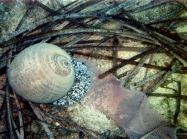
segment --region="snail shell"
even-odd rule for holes
[[[51,44],[45,43],[41,43],[30,46],[18,54],[8,68],[7,73],[9,83],[12,88],[17,94],[30,101],[38,103],[49,103],[61,98],[66,95],[74,83],[75,75],[74,69],[72,65],[70,56],[63,50],[59,47]]]

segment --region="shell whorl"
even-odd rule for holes
[[[70,64],[71,64],[67,58],[63,56],[58,54],[54,54],[51,58],[51,65],[55,73],[56,72],[58,74],[65,76],[66,76],[71,73],[71,68]]]
[[[10,65],[7,72],[9,84],[17,94],[30,101],[41,103],[49,103],[54,101],[66,95],[74,83],[75,75],[74,69],[72,65],[70,56],[63,50],[59,47],[51,44],[45,43],[41,43],[30,46],[17,55],[13,61]]]

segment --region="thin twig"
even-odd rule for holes
[[[171,11],[173,12],[168,14],[168,15],[162,15],[164,16],[160,17],[157,19],[150,21],[147,23],[145,24],[148,25],[152,25],[162,23],[170,22],[175,21],[175,22],[178,21],[185,20],[185,18],[184,17],[180,18],[176,17],[175,19],[173,16],[175,16],[183,11],[183,8],[179,8],[181,9],[178,9],[174,11]],[[167,19],[168,17],[166,16],[170,15],[171,16],[173,17],[171,18]],[[166,20],[163,20],[164,19]]]
[[[150,38],[151,40],[151,37],[149,37],[145,34],[138,34],[134,32],[130,31],[125,31],[117,30],[105,29],[87,28],[79,28],[77,29],[68,29],[56,31],[52,31],[52,32],[36,34],[32,35],[22,38],[18,39],[18,38],[4,43],[2,44],[2,48],[11,44],[17,43],[19,42],[28,41],[32,39],[34,39],[31,41],[38,41],[47,38],[62,35],[72,34],[85,33],[94,33],[100,35],[109,36],[114,35],[118,36],[119,35],[122,37],[133,38],[131,39],[141,40],[143,43],[144,41],[149,43],[156,44],[156,43],[147,39]]]
[[[152,9],[156,7],[159,7],[160,6],[168,3],[168,1],[170,2],[170,0],[164,0],[166,1],[154,2],[153,4],[152,2],[145,5],[140,6],[136,8],[129,10],[127,10],[127,12],[132,13],[140,12],[141,11]]]
[[[33,9],[35,7],[31,6],[30,5],[30,9],[29,7],[26,12],[17,26],[18,27],[14,30],[19,30],[20,28],[26,20],[29,14]]]
[[[129,83],[139,71],[141,67],[142,67],[144,63],[147,59],[149,56],[150,55],[145,55],[147,56],[143,56],[140,60],[139,63],[133,70],[130,74],[123,82],[124,83],[123,86],[126,87]]]
[[[19,121],[20,126],[19,124],[20,128],[20,138],[23,138],[24,139],[24,133],[23,124],[23,120],[21,111],[19,111],[18,113]],[[19,101],[18,101],[17,96],[14,91],[14,97],[17,107],[21,109],[21,107]]]
[[[161,97],[172,98],[184,100],[187,100],[187,96],[186,95],[182,95],[178,96],[178,94],[168,94],[168,92],[162,92],[154,93],[150,92],[152,93],[146,93],[147,97],[148,96]]]
[[[116,66],[115,66],[110,69],[99,75],[100,80],[101,79],[105,77],[115,71],[127,64],[128,64],[133,61],[139,58],[148,54],[150,54],[154,52],[156,52],[160,50],[160,47],[156,48],[154,48],[143,52],[137,55],[132,57],[132,58],[122,61],[121,63]]]
[[[40,7],[46,11],[52,14],[57,14],[59,12],[57,12],[50,8],[38,1],[35,1],[34,4],[38,6],[39,7]],[[59,13],[59,14],[60,14],[61,13]]]
[[[68,51],[71,52],[73,54],[85,56],[90,57],[97,59],[111,60],[114,58],[111,56],[107,56],[100,54],[94,54],[82,52],[74,51]],[[152,69],[164,71],[168,71],[169,69],[169,68],[161,66],[153,65],[145,63],[143,66],[143,67]],[[185,74],[187,74],[187,70],[186,68],[182,68],[181,70],[176,71],[176,73]],[[116,58],[117,62],[122,62],[126,60],[129,60],[127,59],[117,58],[117,60]],[[140,62],[132,61],[129,63],[128,64],[134,65],[138,65],[138,63]]]
[[[132,87],[135,88],[140,87],[138,86],[142,86],[151,81],[161,76],[167,72],[165,71],[161,71],[157,73],[144,79],[139,82],[137,82],[133,83]]]
[[[162,85],[171,74],[176,72],[176,71],[181,69],[182,67],[182,65],[178,62],[180,61],[175,60],[170,64],[172,65],[171,70],[170,70],[165,74],[161,80],[158,80],[160,81],[155,84],[154,85],[154,86],[150,88],[150,89],[146,91],[146,93],[150,93],[157,89],[158,87]]]
[[[113,58],[112,63],[113,61],[113,66],[116,66],[117,64],[118,52],[116,51],[112,51],[112,56]],[[119,47],[121,47],[119,43],[121,42],[119,40],[116,36],[113,41],[113,43],[114,47],[112,48]],[[116,71],[112,73],[114,74],[112,75],[117,76],[117,71]]]
[[[95,17],[99,17],[104,18],[111,19],[112,21],[112,16],[104,15],[100,15],[98,16],[98,14],[86,13],[87,14],[83,13],[80,14],[78,13],[74,14],[67,14],[55,16],[51,16],[43,19],[41,19],[23,28],[16,31],[10,35],[6,37],[1,41],[0,42],[0,43],[3,47],[2,43],[11,39],[22,33],[26,31],[30,31],[37,27],[38,26],[39,26],[46,23],[53,22],[57,20],[68,19],[84,18]]]
[[[7,119],[10,132],[10,138],[14,139],[14,137],[12,125],[12,120],[11,119],[12,115],[10,107],[9,96],[9,90],[10,86],[9,88],[8,78],[6,81],[7,81],[6,86],[6,98],[5,96],[6,100],[6,105]],[[12,52],[11,50],[8,54],[8,57],[12,56]],[[11,61],[10,58],[7,62],[8,67]]]
[[[149,69],[150,68],[146,68],[145,74],[144,75],[143,80],[146,80]],[[148,64],[152,64],[151,63],[153,59],[153,55],[155,54],[151,54],[150,58],[149,59]],[[143,87],[144,88],[142,85],[140,90],[143,91]],[[134,86],[134,84],[132,84],[131,87]],[[133,88],[134,88],[135,87],[133,87]]]
[[[18,138],[19,139],[24,139],[24,137],[20,134],[18,129],[15,123],[12,115],[11,116],[11,121],[14,128],[17,136]],[[21,128],[22,128],[22,127],[21,126]]]
[[[94,50],[92,49],[96,50],[100,50],[113,51],[124,51],[131,52],[129,51],[136,52],[142,52],[147,50],[151,48],[147,47],[132,47],[124,46],[126,47],[121,46],[117,46],[111,45],[112,46],[107,46],[101,45],[103,46],[99,45],[101,46],[90,45],[82,46],[77,46],[65,47],[61,45],[60,45],[60,47],[64,49],[65,50],[69,51],[82,50],[84,49],[91,50],[89,49]],[[59,46],[59,45],[57,43],[57,46]],[[0,61],[1,63],[1,59]]]
[[[178,96],[176,99],[176,108],[174,116],[173,120],[174,118],[173,122],[176,126],[178,118],[178,116],[180,111],[181,103],[181,98],[180,100],[181,94],[181,82],[179,81],[176,82],[178,86],[177,96]]]
[[[10,138],[13,139],[14,139],[14,137],[12,125],[11,114],[12,114],[10,109],[9,100],[9,85],[7,81],[6,90],[6,110],[7,114],[8,128],[10,131]]]
[[[42,117],[43,114],[42,113],[38,107],[37,107],[33,104],[31,103],[33,102],[29,102],[29,103],[36,115],[39,120],[40,118],[43,122],[44,119]],[[44,129],[49,138],[50,139],[54,139],[54,137],[50,130],[49,129],[47,125],[48,124],[46,124],[42,122],[40,122],[40,123]]]
[[[160,46],[162,47],[168,51],[172,55],[177,59],[186,67],[187,67],[187,63],[185,59],[186,59],[186,54],[185,54],[187,51],[180,45],[176,45],[176,42],[173,40],[157,32],[153,31],[148,30],[150,31],[150,35],[152,36],[161,42],[163,45]],[[181,55],[180,57],[177,53],[181,54]]]
[[[76,130],[81,131],[86,135],[94,139],[97,137],[95,137],[91,134],[90,134],[85,130],[90,130],[85,128],[86,127],[82,127],[75,122],[70,120],[71,119],[67,119],[63,117],[55,115],[53,115],[49,113],[45,113],[45,115],[51,117],[51,118],[64,121],[68,124],[73,125],[73,126],[79,128]],[[98,132],[94,131],[96,134],[100,134]]]

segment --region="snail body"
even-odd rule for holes
[[[70,56],[63,50],[59,47],[51,44],[45,43],[41,43],[30,46],[18,54],[8,68],[7,73],[9,83],[12,88],[17,94],[30,101],[38,103],[50,103],[55,101],[61,98],[66,95],[69,90],[70,90],[74,83],[75,78],[75,74],[73,65],[72,65]]]

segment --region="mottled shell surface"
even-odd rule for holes
[[[51,44],[45,43],[41,43],[30,46],[18,54],[8,68],[7,73],[9,83],[12,88],[17,94],[30,101],[38,103],[49,103],[54,101],[65,96],[72,86],[74,82],[75,78],[75,74],[74,69],[72,65],[70,56],[63,50],[59,47]]]

